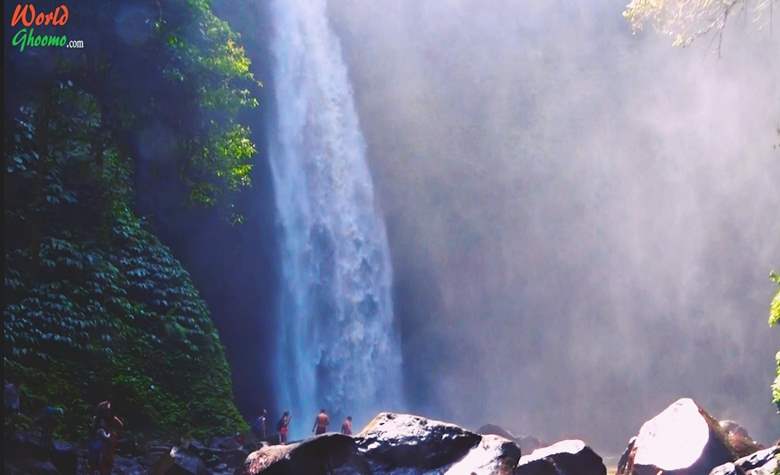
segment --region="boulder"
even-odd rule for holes
[[[512,475],[521,455],[521,450],[513,441],[497,435],[490,434],[482,436],[480,442],[467,453],[464,457],[447,468],[444,473],[454,475],[462,474],[485,475]]]
[[[3,448],[4,462],[3,473],[16,474],[45,475],[63,473],[75,473],[72,469],[73,465],[69,461],[75,457],[75,449],[70,452],[73,457],[63,454],[62,461],[62,467],[67,471],[63,471],[56,466],[51,456],[56,455],[56,446],[49,446],[43,443],[40,435],[30,432],[16,432],[11,434]],[[65,451],[71,447],[66,444],[58,443],[60,447]]]
[[[194,454],[184,450],[179,447],[174,446],[153,465],[151,473],[155,475],[209,475],[209,472],[204,462]]]
[[[597,454],[581,440],[564,440],[547,447],[537,449],[530,454],[521,457],[515,470],[514,475],[606,475],[606,468],[601,457]]]
[[[334,473],[372,474],[367,462],[360,453],[352,437],[340,434],[330,433],[318,436],[299,443],[284,445],[265,446],[249,455],[243,465],[236,473],[247,475],[293,475],[297,474],[324,475]]]
[[[405,471],[409,473],[419,473],[448,466],[460,460],[481,441],[481,436],[466,430],[456,425],[412,415],[388,413],[380,413],[354,438],[359,450],[368,460],[374,473],[391,473]]]
[[[20,474],[29,475],[60,475],[60,473],[52,462],[47,460],[31,459],[27,459],[19,463]]]
[[[491,434],[500,436],[512,441],[521,448],[522,453],[529,453],[546,445],[538,438],[531,436],[519,436],[500,426],[493,424],[485,424],[477,430],[478,433],[484,435]]]
[[[767,449],[763,449],[747,456],[741,458],[732,463],[731,462],[718,466],[711,471],[709,475],[773,475],[779,469],[780,450],[780,446],[775,446]]]
[[[636,436],[633,436],[629,441],[626,448],[619,459],[617,466],[617,472],[615,473],[624,474],[629,473],[628,465],[629,461],[633,459],[633,453],[635,448]]]
[[[717,421],[691,399],[684,398],[676,401],[659,414],[643,424],[638,434],[622,458],[617,475],[655,475],[661,473],[671,475],[708,475],[712,468],[737,459],[728,443],[727,436]]]
[[[112,471],[112,475],[145,475],[150,471],[140,463],[138,459],[120,456],[115,456],[114,463]]]
[[[521,455],[520,448],[512,441],[496,435],[481,436],[455,425],[411,415],[380,413],[360,433],[353,437],[336,434],[325,434],[299,443],[263,447],[249,455],[241,468],[236,473],[242,475],[339,474],[413,475],[438,474],[512,475]]]
[[[753,439],[749,434],[746,429],[734,421],[730,420],[723,420],[718,423],[726,435],[729,444],[737,457],[745,457],[765,448]]]
[[[52,443],[51,460],[60,473],[77,473],[78,454],[75,446],[66,442],[57,440]]]
[[[35,433],[29,432],[16,432],[11,437],[9,441],[9,453],[13,454],[14,458],[44,459],[48,459],[50,448],[41,442],[41,437]]]
[[[216,437],[210,441],[209,447],[213,449],[230,450],[238,450],[242,449],[243,445],[237,440],[236,436],[223,436],[221,437]]]

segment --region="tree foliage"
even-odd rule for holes
[[[82,36],[87,46],[83,51],[50,49],[38,51],[36,57],[15,54],[10,58],[8,76],[18,82],[13,85],[16,94],[36,97],[55,80],[69,80],[95,97],[103,117],[104,127],[110,130],[119,147],[135,160],[132,168],[155,167],[150,172],[170,174],[187,192],[191,203],[208,206],[220,205],[232,211],[235,192],[250,185],[251,172],[257,153],[249,127],[240,120],[241,113],[259,106],[257,96],[261,85],[253,76],[251,65],[238,35],[228,24],[213,13],[209,0],[139,0],[132,2],[83,0],[67,25]],[[148,158],[150,148],[160,149],[152,162]]]
[[[749,14],[757,25],[763,26],[765,22],[771,21],[771,11],[776,0],[761,0],[750,2],[743,0],[632,0],[626,7],[623,14],[635,31],[640,31],[647,23],[661,33],[670,37],[676,46],[689,46],[696,38],[713,33],[722,39],[722,33],[729,19],[741,12]]]
[[[249,127],[236,122],[240,111],[257,107],[259,103],[249,87],[258,85],[250,69],[250,62],[239,42],[239,37],[228,24],[213,13],[208,0],[188,0],[188,16],[165,15],[170,10],[163,10],[155,26],[156,35],[165,42],[170,59],[161,66],[164,76],[178,86],[188,85],[192,91],[201,121],[192,125],[188,138],[183,141],[184,156],[189,158],[181,164],[185,181],[191,190],[190,197],[194,203],[209,206],[215,205],[227,195],[251,184],[250,176],[256,151]]]
[[[775,326],[780,324],[780,275],[773,272],[771,275],[771,279],[777,284],[778,288],[770,305],[769,320],[769,326]],[[776,355],[776,378],[772,386],[772,395],[773,401],[778,407],[779,412],[780,410],[780,349]]]
[[[37,101],[23,105],[5,133],[5,254],[4,363],[7,376],[22,383],[28,414],[49,403],[66,407],[63,436],[84,436],[94,402],[110,397],[126,420],[131,433],[174,435],[189,432],[199,436],[232,433],[245,426],[233,403],[230,374],[219,339],[206,307],[183,267],[132,211],[131,159],[120,151],[102,119],[97,99],[69,82],[59,82]]]

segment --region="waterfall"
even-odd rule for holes
[[[337,430],[343,416],[353,415],[356,429],[379,410],[398,404],[401,393],[400,349],[394,325],[391,290],[392,272],[385,228],[376,206],[372,182],[366,160],[366,149],[339,40],[329,26],[325,0],[275,0],[272,6],[274,30],[271,46],[274,61],[273,72],[277,117],[269,148],[277,208],[281,227],[282,294],[280,300],[275,377],[280,409],[293,412],[292,438],[307,435],[317,411],[322,407],[331,413],[331,430]]]

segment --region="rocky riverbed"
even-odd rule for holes
[[[380,413],[360,432],[353,436],[330,433],[286,445],[262,445],[255,451],[236,437],[215,438],[207,444],[192,440],[177,444],[154,442],[132,448],[120,446],[112,474],[119,475],[324,475],[328,474],[431,475],[607,475],[608,471],[603,458],[583,440],[562,440],[548,445],[534,438],[516,436],[499,426],[487,425],[474,432],[454,424],[409,414]],[[640,427],[636,435],[628,440],[626,448],[613,470],[620,475],[777,475],[780,448],[777,444],[765,447],[752,439],[747,431],[734,421],[719,421],[693,400],[685,398],[675,402]],[[44,448],[32,433],[18,433],[6,438],[4,474],[85,474],[86,451],[82,448],[57,440],[52,448]]]

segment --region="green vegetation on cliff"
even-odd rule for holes
[[[233,402],[230,371],[215,326],[188,273],[133,208],[137,192],[132,186],[138,169],[164,167],[178,171],[177,190],[184,190],[183,199],[199,205],[214,206],[234,222],[242,218],[232,203],[230,194],[247,185],[256,151],[249,128],[238,119],[241,110],[257,106],[257,85],[237,34],[213,13],[207,0],[140,1],[136,2],[83,2],[74,16],[71,27],[88,35],[84,51],[45,51],[37,59],[54,67],[37,68],[34,56],[14,54],[7,59],[6,78],[13,80],[15,106],[5,116],[5,199],[4,364],[7,378],[22,384],[22,411],[29,417],[48,404],[66,409],[58,431],[64,437],[84,437],[94,403],[110,397],[131,435],[171,437],[186,434],[202,437],[247,429]],[[167,147],[148,145],[149,139],[168,139]],[[118,28],[112,18],[121,18],[128,29]]]
[[[6,302],[4,326],[7,349],[5,362],[7,375],[22,383],[29,413],[46,404],[65,406],[64,436],[83,436],[94,403],[109,396],[127,419],[130,431],[173,435],[189,432],[202,436],[229,433],[244,427],[232,400],[230,375],[218,336],[205,306],[186,271],[131,210],[130,161],[118,151],[103,127],[95,98],[63,82],[39,104],[25,105],[8,133],[6,144]]]

